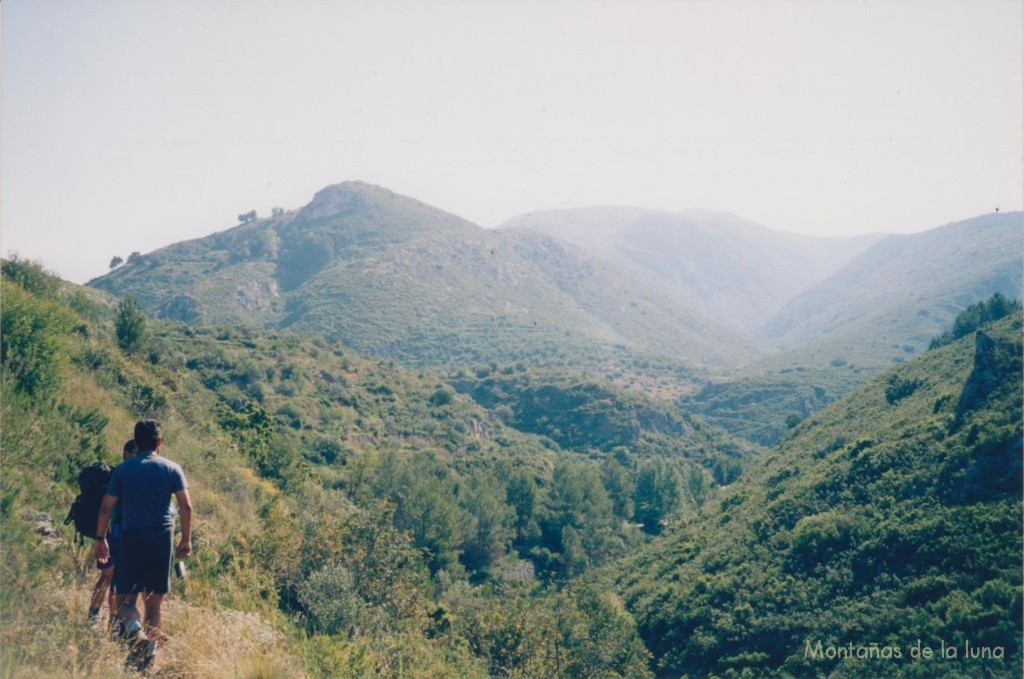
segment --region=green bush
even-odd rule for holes
[[[45,270],[40,263],[22,259],[14,254],[10,259],[0,262],[0,275],[5,279],[19,286],[25,291],[40,298],[52,299],[56,297],[60,287],[60,283],[58,278]]]
[[[146,319],[140,307],[133,297],[125,297],[117,306],[115,318],[115,333],[119,347],[128,354],[135,354],[141,352],[145,344],[146,336]]]
[[[5,280],[2,285],[3,307],[0,322],[0,359],[6,379],[12,380],[19,391],[33,397],[51,397],[55,395],[63,379],[69,362],[70,346],[68,335],[74,321],[66,309],[56,303],[35,296]]]

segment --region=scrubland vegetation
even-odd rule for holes
[[[99,458],[111,463],[136,418],[155,415],[165,423],[165,454],[183,465],[190,481],[197,519],[189,579],[178,585],[165,617],[170,640],[155,672],[160,676],[647,676],[649,657],[628,614],[610,588],[576,578],[651,539],[634,517],[634,507],[655,533],[657,522],[693,510],[695,499],[710,495],[711,473],[697,461],[659,459],[660,485],[644,481],[656,472],[651,460],[595,448],[564,449],[551,438],[521,433],[432,374],[407,371],[388,361],[369,360],[314,337],[138,320],[133,304],[61,284],[32,263],[15,259],[4,263],[3,296],[3,619],[4,671],[8,676],[115,675],[123,659],[115,644],[85,622],[86,597],[93,575],[89,546],[78,546],[60,521],[76,491],[74,477],[80,467]],[[42,540],[40,523],[53,528],[54,545]]]
[[[320,336],[254,328],[153,320],[132,300],[62,283],[31,262],[14,258],[3,263],[0,535],[0,676],[120,676],[125,651],[85,619],[94,574],[90,545],[79,546],[62,520],[74,495],[77,469],[98,459],[113,463],[136,418],[153,415],[165,424],[165,453],[187,471],[196,513],[190,576],[176,584],[164,614],[168,639],[151,674],[164,677],[511,677],[1018,676],[1021,669],[1021,319],[1018,306],[984,302],[921,358],[908,361],[823,411],[816,404],[787,422],[771,451],[733,438],[692,413],[572,366],[478,363],[439,373],[364,356]],[[806,644],[910,647],[919,640],[1002,648],[1003,656],[926,665],[921,661],[806,656]]]

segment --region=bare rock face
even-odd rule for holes
[[[156,316],[159,318],[187,323],[194,323],[200,320],[201,316],[201,306],[198,300],[187,294],[179,294],[165,300],[161,303],[156,312]]]
[[[278,286],[274,280],[270,279],[257,280],[252,279],[240,285],[236,290],[236,298],[240,306],[250,312],[270,311],[274,304],[280,297]]]
[[[491,437],[491,432],[488,426],[484,423],[476,419],[471,419],[470,424],[474,437],[481,440],[489,440]]]
[[[515,566],[503,572],[501,576],[504,581],[509,582],[516,582],[523,583],[535,581],[535,567],[533,562],[529,560],[524,560],[518,562]]]

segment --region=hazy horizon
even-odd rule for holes
[[[379,185],[490,228],[526,212],[596,206],[626,206],[680,212],[693,208],[729,213],[776,230],[823,236],[918,232],[996,211],[1020,211],[1024,181],[1022,2],[783,1],[767,6],[753,1],[527,2],[409,1],[179,2],[112,0],[10,0],[2,6],[2,254],[17,252],[78,283],[103,275],[111,258],[155,249],[234,227],[238,213],[302,207],[323,187],[352,179]]]

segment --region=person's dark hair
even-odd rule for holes
[[[134,442],[137,448],[137,453],[143,453],[155,451],[157,447],[157,443],[161,436],[160,422],[154,419],[145,419],[136,423],[134,431]]]
[[[129,439],[124,445],[122,453],[123,456],[132,455],[137,454],[138,448],[134,439]]]

